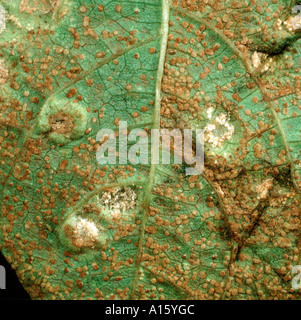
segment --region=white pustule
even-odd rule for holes
[[[75,226],[73,233],[73,244],[78,247],[93,247],[99,237],[99,230],[95,224],[95,223],[88,220],[87,219],[79,218],[79,219]]]

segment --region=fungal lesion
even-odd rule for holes
[[[213,122],[205,126],[204,131],[204,140],[209,143],[214,147],[216,147],[221,148],[223,143],[224,142],[231,139],[235,131],[235,129],[233,125],[229,123],[230,119],[230,115],[229,114],[227,115],[223,113],[221,113],[221,114],[217,116]]]
[[[204,144],[204,152],[205,156],[221,156],[229,160],[233,157],[233,151],[240,146],[240,140],[242,137],[243,133],[241,129],[240,121],[235,111],[236,103],[230,103],[226,105],[220,104],[207,103],[204,105],[200,105],[200,110],[198,114],[197,121],[195,120],[190,121],[193,130],[200,129],[198,130],[203,130]]]
[[[262,183],[256,186],[257,198],[259,200],[263,200],[267,199],[268,196],[270,191],[274,184],[273,179],[267,179],[263,181],[262,182]]]
[[[73,140],[77,140],[83,136],[87,128],[88,118],[88,113],[86,110],[86,108],[79,103],[71,102],[67,100],[57,98],[57,99],[48,104],[44,106],[40,115],[35,133],[38,135],[41,134],[45,134],[48,136],[49,140],[56,144],[65,145],[69,143]]]
[[[70,213],[56,230],[61,243],[66,249],[72,252],[84,253],[104,247],[119,235],[113,231],[116,226],[116,230],[124,224],[131,220],[136,213],[135,209],[137,205],[138,197],[135,187],[120,186],[120,187],[107,188],[100,193],[95,195],[88,204],[81,209],[76,209]],[[108,226],[114,226],[113,228]]]
[[[71,251],[80,252],[84,250],[94,249],[105,245],[108,237],[107,233],[104,227],[98,222],[95,219],[84,216],[78,212],[77,214],[73,216],[71,215],[62,225],[58,230],[59,238],[64,247]]]
[[[289,32],[300,32],[301,30],[301,15],[295,15],[290,17],[285,21],[283,23],[286,28]]]
[[[61,112],[49,117],[49,123],[51,127],[51,131],[54,132],[60,133],[61,134],[70,135],[74,126],[74,120],[72,116],[67,114],[64,112]]]
[[[251,56],[251,63],[254,68],[254,75],[257,74],[262,74],[268,71],[270,72],[274,71],[277,66],[277,62],[279,57],[276,55],[270,55],[266,53],[255,51],[254,51]]]
[[[128,187],[121,187],[117,188],[106,190],[100,197],[98,202],[101,207],[103,212],[109,214],[113,218],[118,218],[123,216],[131,210],[135,208],[137,204],[137,195],[136,191],[132,188]]]
[[[268,56],[268,54],[262,52],[254,51],[251,57],[251,61],[254,68],[256,69],[260,68],[260,67],[264,61],[265,61]]]
[[[90,221],[86,219],[80,218],[77,223],[72,233],[72,239],[73,245],[79,248],[85,248],[94,247],[99,237],[100,230],[99,229],[94,222]]]

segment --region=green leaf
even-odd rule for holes
[[[2,0],[0,4],[6,9],[6,29],[0,33],[0,144],[0,244],[1,250],[17,273],[20,281],[33,299],[299,299],[299,291],[292,289],[292,268],[300,263],[300,243],[299,239],[301,172],[300,71],[301,63],[300,30],[292,26],[294,1],[212,1],[168,0],[136,1],[18,0],[14,1]],[[185,174],[186,165],[131,165],[99,165],[95,155],[100,145],[96,138],[99,129],[110,129],[117,133],[120,121],[127,121],[129,129],[140,128],[150,133],[150,129],[205,129],[205,168],[202,174],[190,177]]]

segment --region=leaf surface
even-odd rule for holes
[[[292,267],[299,264],[299,246],[301,170],[300,73],[300,32],[292,27],[294,1],[222,1],[133,1],[19,0],[14,2],[2,0],[1,4],[7,12],[6,29],[0,35],[0,122],[1,126],[0,167],[0,238],[1,250],[16,271],[21,282],[33,299],[299,299],[298,291],[291,289]],[[129,129],[141,128],[150,133],[151,129],[205,129],[205,170],[198,176],[185,176],[186,165],[141,164],[101,165],[97,162],[96,153],[100,145],[96,135],[100,129],[110,129],[117,133],[120,121],[127,121]]]

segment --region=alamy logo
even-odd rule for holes
[[[101,144],[97,151],[96,156],[98,163],[102,165],[111,164],[117,164],[117,155],[118,157],[118,164],[126,164],[130,163],[134,165],[141,164],[182,164],[184,161],[189,167],[185,168],[186,175],[197,175],[201,174],[204,168],[204,130],[196,129],[197,130],[184,129],[183,132],[179,129],[174,129],[170,131],[166,129],[151,129],[149,133],[142,129],[134,129],[129,132],[126,121],[120,121],[119,126],[119,132],[116,134],[112,129],[103,129],[98,132],[97,137],[97,141]],[[162,157],[160,163],[160,152]],[[193,140],[195,144],[193,147]],[[162,140],[160,143],[160,137]]]
[[[292,13],[297,14],[299,15],[297,15],[293,18],[292,25],[295,31],[296,30],[297,30],[301,28],[301,5],[297,5],[292,8]]]
[[[0,265],[0,289],[6,289],[6,271],[4,267]]]
[[[297,274],[293,277],[292,282],[292,288],[296,290],[301,289],[301,265],[295,265],[297,266],[293,266],[292,271],[293,276],[295,274]]]
[[[6,11],[4,7],[0,5],[0,33],[6,29]]]

